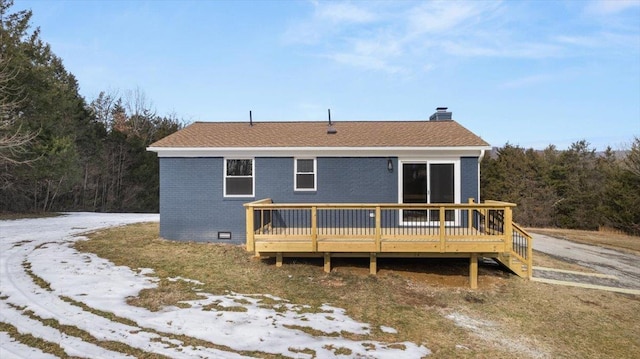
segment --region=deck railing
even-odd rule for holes
[[[324,256],[325,272],[330,269],[330,257],[334,255],[351,256],[370,256],[370,273],[375,273],[376,257],[387,256],[402,257],[415,256],[470,257],[471,288],[477,287],[477,256],[489,256],[504,264],[520,276],[532,278],[532,237],[512,221],[512,210],[515,204],[496,201],[474,203],[471,198],[467,204],[396,204],[335,203],[331,204],[274,203],[269,198],[245,204],[246,214],[246,248],[257,255],[276,256],[276,265],[281,265],[283,256],[315,255]]]
[[[454,247],[455,243],[501,243],[504,247],[497,249],[501,252],[513,251],[526,260],[529,256],[528,235],[512,222],[512,209],[516,204],[488,200],[483,203],[449,204],[320,204],[273,203],[270,198],[245,204],[247,220],[247,250],[254,251],[256,242],[284,242],[289,241],[308,242],[311,251],[318,251],[318,241],[341,241],[370,242],[374,247],[368,246],[366,251],[383,252],[383,242],[418,242],[439,244],[435,249],[441,252],[464,250],[464,246]]]

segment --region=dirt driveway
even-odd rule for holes
[[[597,277],[566,273],[552,272],[534,269],[534,277],[562,280],[622,288],[640,289],[640,256],[597,246],[573,242],[540,234],[532,233],[534,240],[534,250],[541,252],[553,257],[591,269],[606,276]]]

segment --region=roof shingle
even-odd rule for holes
[[[327,134],[328,122],[254,122],[252,127],[246,122],[196,122],[154,143],[149,147],[182,148],[198,148],[297,147],[450,147],[473,146],[489,146],[489,144],[455,121],[361,121],[333,122],[333,126],[338,132],[334,134]]]

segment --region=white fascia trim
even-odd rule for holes
[[[452,146],[448,147],[241,147],[192,147],[188,148],[180,147],[147,147],[148,151],[156,152],[159,157],[219,157],[242,156],[265,157],[400,157],[415,156],[423,158],[427,156],[442,157],[443,155],[450,156],[480,156],[492,147],[484,146],[473,146],[457,147]]]

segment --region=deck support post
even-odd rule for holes
[[[282,267],[283,261],[283,256],[281,252],[277,252],[279,253],[276,253],[276,267]]]
[[[377,254],[375,253],[370,253],[370,274],[372,275],[376,275],[377,271]]]
[[[467,227],[469,230],[473,229],[474,210],[471,208],[470,207],[467,211]],[[475,203],[475,199],[472,197],[467,199],[469,204],[473,204]]]
[[[533,239],[531,236],[527,236],[527,276],[530,281],[532,279],[533,271],[533,259],[532,261],[533,255]]]
[[[246,251],[251,252],[255,252],[254,239],[254,208],[250,206],[246,206]]]
[[[329,273],[331,272],[331,265],[330,254],[329,252],[325,252],[324,255],[324,272]]]
[[[381,208],[378,204],[375,209],[375,243],[376,249],[377,251],[381,251]]]
[[[311,209],[311,231],[312,251],[316,252],[318,248],[317,241],[318,234],[317,227],[317,206],[312,206]]]
[[[512,211],[511,207],[504,207],[504,227],[505,243],[504,252],[510,252],[513,248],[513,232]]]
[[[446,249],[446,237],[445,216],[445,207],[440,206],[442,207],[439,207],[439,227],[440,247],[440,251],[441,253],[445,253]]]
[[[470,285],[471,289],[477,289],[478,287],[478,254],[473,252],[470,256]]]

